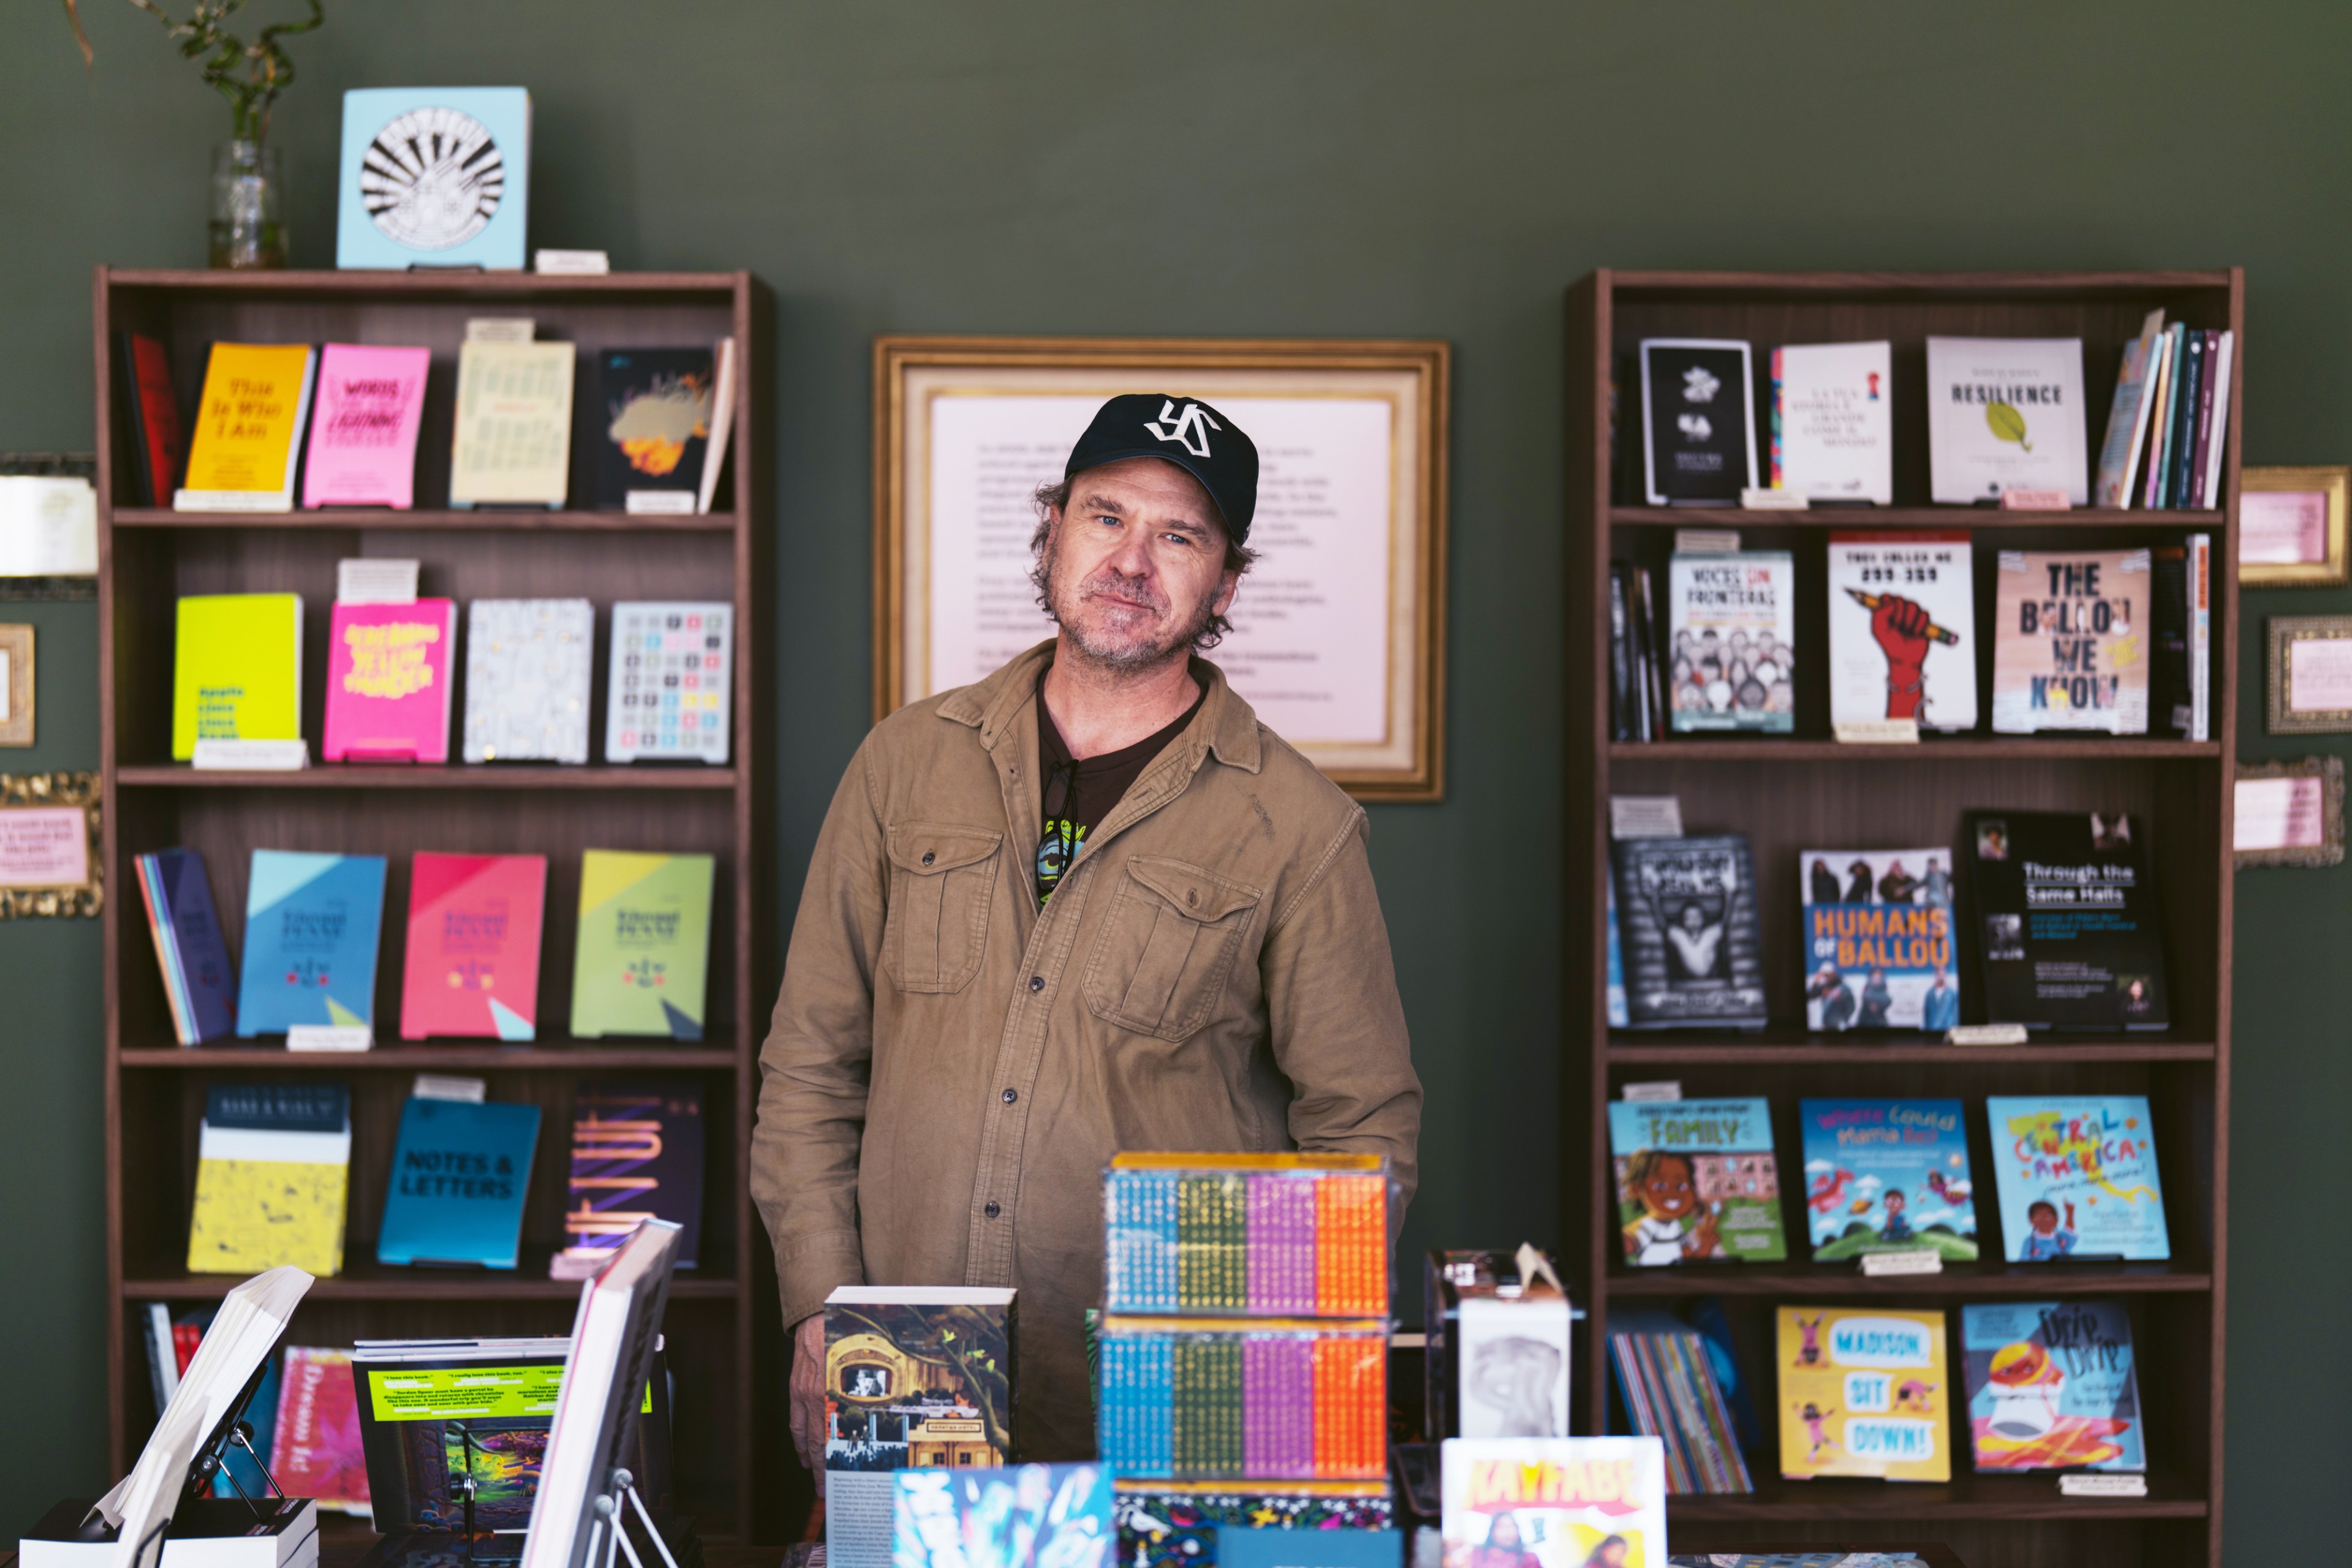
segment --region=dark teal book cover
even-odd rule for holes
[[[248,880],[244,960],[236,1025],[240,1038],[285,1033],[292,1026],[371,1027],[386,870],[385,857],[256,850]]]
[[[405,1104],[394,1155],[376,1256],[383,1265],[468,1264],[502,1269],[517,1268],[522,1215],[541,1118],[535,1105],[412,1098]]]

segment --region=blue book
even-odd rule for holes
[[[1963,1108],[1958,1100],[1803,1100],[1801,1108],[1809,1231],[1816,1261],[1843,1261],[1868,1252],[1933,1249],[1950,1261],[1974,1261],[1979,1255]]]
[[[1244,1528],[1223,1527],[1218,1532],[1216,1568],[1399,1568],[1402,1559],[1402,1532],[1395,1529],[1322,1529]]]
[[[893,1474],[891,1568],[1030,1568],[1034,1563],[1057,1568],[1117,1568],[1118,1556],[1110,1469],[1105,1465],[1087,1463],[984,1468],[899,1469]]]
[[[1974,1467],[1980,1472],[2077,1469],[2138,1473],[2147,1468],[2129,1319],[2120,1301],[2091,1301],[1967,1304],[1962,1309],[1963,1364]]]
[[[2145,1095],[2102,1096],[1990,1096],[1987,1101],[1990,1140],[2000,1203],[2005,1258],[2011,1261],[2051,1261],[2068,1258],[2169,1259],[2169,1245],[2148,1101]]]
[[[404,1108],[394,1155],[377,1251],[378,1261],[391,1266],[426,1263],[473,1264],[502,1269],[517,1268],[522,1215],[541,1113],[536,1105],[411,1098]]]
[[[371,1027],[386,867],[384,857],[255,850],[248,881],[245,949],[236,1028],[240,1038],[283,1033],[293,1026]]]
[[[236,998],[231,989],[234,972],[201,856],[194,851],[173,849],[136,856],[137,873],[179,1044],[188,1047],[231,1034],[236,1024]]]

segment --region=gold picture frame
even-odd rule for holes
[[[0,747],[29,747],[35,744],[35,628],[28,623],[0,624]]]
[[[32,917],[97,917],[104,908],[101,800],[98,775],[90,770],[67,773],[0,774],[0,919]],[[78,881],[44,874],[40,880],[7,881],[22,859],[54,860],[53,848],[15,843],[10,819],[19,812],[50,813],[67,810],[79,810],[82,831],[83,873]]]
[[[993,528],[1009,533],[1026,486],[1061,478],[1061,458],[1094,405],[1122,392],[1193,395],[1222,407],[1255,398],[1286,405],[1279,416],[1370,431],[1362,451],[1384,454],[1385,466],[1329,461],[1387,504],[1373,522],[1387,545],[1386,562],[1379,597],[1355,578],[1343,584],[1351,610],[1324,612],[1377,657],[1335,656],[1324,669],[1359,730],[1328,737],[1286,732],[1282,714],[1254,699],[1262,717],[1359,800],[1436,801],[1444,797],[1445,582],[1451,350],[1445,341],[1417,340],[1295,340],[881,336],[874,342],[873,710],[877,721],[908,702],[979,677],[980,619],[951,595],[985,599],[978,573],[959,567],[977,556],[982,503],[980,487],[934,497],[934,479],[966,449],[934,438],[942,412],[955,420],[993,419],[1030,435],[1002,447],[1019,455],[995,480]],[[1015,551],[992,554],[997,604],[1022,597],[1008,566]],[[1253,694],[1236,667],[1248,645],[1237,639],[1219,660],[1246,698]],[[1235,618],[1245,637],[1251,582],[1245,578]],[[980,466],[973,459],[949,477],[971,482]],[[1264,528],[1250,541],[1279,559]],[[1280,459],[1261,440],[1272,479]],[[1301,474],[1324,453],[1315,448],[1300,459]]]
[[[2352,616],[2271,617],[2267,620],[2266,728],[2272,734],[2352,733],[2352,684],[2336,691],[2338,679],[2352,679]],[[2328,696],[2298,704],[2295,690],[2299,664],[2305,684],[2326,678],[2331,689]]]
[[[2242,470],[2240,486],[2239,545],[2239,580],[2242,588],[2341,587],[2352,584],[2352,541],[2347,537],[2347,512],[2352,512],[2352,466],[2252,466]],[[2325,497],[2324,559],[2317,560],[2249,560],[2244,557],[2250,538],[2259,540],[2268,534],[2258,523],[2250,534],[2246,514],[2264,505],[2255,497],[2275,496],[2316,496]]]
[[[2234,780],[2241,789],[2247,783],[2284,779],[2312,778],[2320,780],[2322,843],[2315,845],[2293,845],[2257,849],[2234,848],[2234,862],[2239,867],[2260,865],[2314,868],[2341,864],[2346,857],[2346,772],[2342,758],[2315,756],[2293,760],[2238,765]]]

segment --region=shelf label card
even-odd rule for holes
[[[1932,1250],[1912,1250],[1864,1253],[1860,1260],[1862,1274],[1866,1277],[1876,1277],[1938,1274],[1944,1270],[1941,1253]]]
[[[192,763],[196,770],[254,771],[292,771],[306,768],[309,761],[307,743],[301,740],[197,739]]]
[[[1834,738],[1844,744],[1917,744],[1921,737],[1916,718],[1881,718],[1877,719],[1851,719],[1836,721],[1833,726]]]
[[[2147,1477],[2142,1474],[2108,1473],[2063,1473],[2058,1479],[2061,1494],[2069,1497],[2145,1498],[2147,1494]]]
[[[1673,1103],[1684,1099],[1680,1081],[1658,1081],[1643,1082],[1630,1082],[1622,1085],[1622,1099],[1627,1103]]]
[[[339,1026],[291,1025],[288,1030],[287,1048],[291,1051],[362,1052],[373,1049],[372,1029],[367,1026]]]
[[[1947,1043],[1956,1046],[1988,1046],[2025,1044],[2029,1037],[2027,1027],[2020,1022],[1955,1026],[1947,1033]]]

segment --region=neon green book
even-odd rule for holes
[[[302,600],[297,593],[189,596],[177,601],[172,757],[176,760],[191,760],[197,740],[300,740]]]
[[[638,1035],[698,1040],[704,1038],[705,999],[714,862],[710,855],[645,853],[589,850],[583,857],[571,1019],[573,1036]]]

